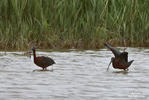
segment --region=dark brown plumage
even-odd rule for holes
[[[36,52],[35,47],[32,47],[33,55],[34,59],[34,63],[38,66],[42,68],[44,70],[46,70],[48,66],[50,66],[56,63],[55,62],[52,58],[42,56],[36,57]]]
[[[112,63],[113,67],[113,68],[118,69],[128,70],[128,68],[132,63],[134,60],[132,60],[128,62],[128,52],[123,51],[125,52],[121,52],[117,49],[110,46],[109,44],[105,43],[104,44],[107,48],[111,50],[115,57],[112,57],[107,69],[108,70],[111,63]]]

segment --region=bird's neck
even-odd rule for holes
[[[36,54],[35,50],[33,50],[33,55],[35,61],[36,58]]]

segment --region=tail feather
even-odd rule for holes
[[[128,62],[127,65],[128,67],[132,64],[134,60],[132,60]]]

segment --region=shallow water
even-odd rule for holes
[[[54,59],[57,63],[53,66],[54,72],[48,71],[32,71],[35,70],[40,70],[40,68],[35,65],[29,57],[23,56],[23,52],[8,52],[5,54],[4,52],[0,52],[0,100],[59,100],[142,100],[149,100],[149,49],[128,48],[127,50],[129,53],[129,60],[135,60],[130,67],[128,72],[123,71],[114,69],[110,66],[108,73],[106,69],[112,56],[113,56],[111,52],[106,49],[102,49],[98,51],[87,50],[81,51],[75,50],[71,50],[68,52],[60,52],[56,51],[50,52],[37,52],[37,56],[38,55],[48,56]],[[48,69],[50,70],[50,66]]]

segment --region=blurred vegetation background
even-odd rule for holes
[[[0,49],[14,49],[21,50],[29,48],[34,45],[45,48],[74,48],[93,49],[97,49],[103,46],[103,42],[108,42],[113,45],[126,46],[149,46],[149,0],[0,0]]]

